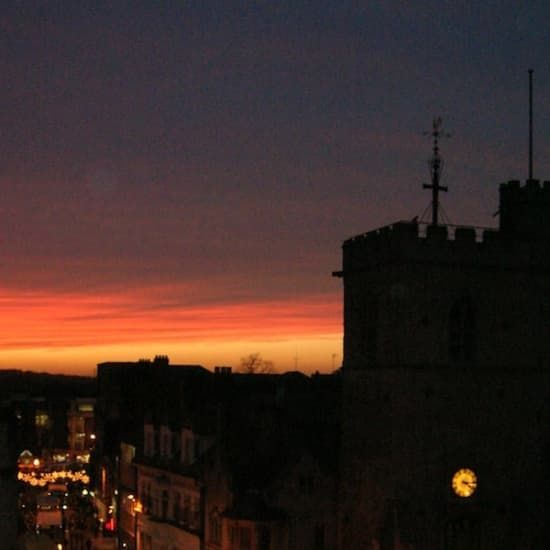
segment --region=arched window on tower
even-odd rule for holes
[[[378,345],[378,331],[379,315],[378,298],[373,294],[368,294],[361,297],[360,304],[360,310],[359,325],[360,329],[359,336],[359,347],[362,358],[366,360],[369,364],[376,364]]]
[[[476,333],[477,329],[476,316],[476,311],[472,299],[468,296],[463,296],[455,300],[450,310],[449,319],[449,356],[452,361],[474,361],[476,354]]]

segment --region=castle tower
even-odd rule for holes
[[[409,549],[544,548],[548,543],[545,513],[549,504],[550,460],[549,445],[550,365],[550,182],[527,181],[523,187],[518,181],[500,185],[500,228],[492,230],[401,222],[351,238],[343,244],[343,268],[338,274],[344,285],[343,435],[341,461],[340,548],[405,548]]]

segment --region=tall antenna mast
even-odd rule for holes
[[[529,69],[528,74],[529,72],[529,159],[528,176],[529,180],[533,179],[533,84],[532,80],[533,74],[533,69]]]
[[[439,191],[448,191],[447,186],[441,186],[440,182],[443,165],[442,157],[439,154],[439,146],[438,142],[440,137],[450,137],[450,134],[442,132],[441,128],[442,124],[441,116],[433,119],[432,130],[423,133],[429,135],[433,138],[433,153],[429,162],[431,178],[431,184],[423,184],[423,189],[432,189],[432,225],[437,226],[438,224],[439,197]]]

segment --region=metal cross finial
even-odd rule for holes
[[[433,153],[429,162],[431,178],[431,184],[423,184],[423,189],[432,189],[432,225],[438,225],[439,191],[446,191],[449,189],[445,186],[441,186],[439,182],[441,177],[443,162],[439,154],[439,137],[450,137],[450,134],[446,133],[441,130],[442,124],[441,116],[433,119],[432,130],[429,132],[424,132],[424,135],[430,135],[433,139]]]

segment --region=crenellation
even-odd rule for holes
[[[546,248],[550,240],[550,198],[550,181],[541,182],[536,179],[530,179],[522,186],[519,180],[511,180],[500,185],[500,224],[498,228],[482,228],[470,226],[438,225],[426,224],[415,220],[398,222],[351,238],[344,242],[344,271],[360,271],[384,264],[388,265],[403,262],[429,263],[434,262],[450,265],[467,265],[488,268],[525,269],[527,265],[550,269],[550,256],[537,250]]]
[[[424,235],[422,226],[416,222],[400,222],[348,239],[344,244],[344,273],[371,269],[377,266],[395,264],[404,262],[433,263],[461,266],[476,266],[482,268],[522,269],[526,265],[526,259],[530,257],[529,266],[538,265],[550,270],[550,259],[547,255],[533,252],[539,245],[518,240],[511,240],[504,234],[495,228],[481,228],[470,226],[428,226]]]
[[[470,226],[461,226],[448,224],[435,226],[425,223],[413,221],[401,221],[349,238],[344,243],[344,247],[365,243],[369,243],[373,246],[399,242],[409,244],[414,241],[425,241],[429,239],[434,239],[439,242],[459,242],[482,243],[486,238],[493,242],[498,236],[498,228],[493,228]]]
[[[476,229],[472,227],[457,227],[454,234],[456,243],[462,245],[471,245],[476,242]]]
[[[427,232],[426,239],[431,242],[433,241],[438,242],[444,242],[448,240],[448,233],[446,225],[429,225],[427,228]]]

